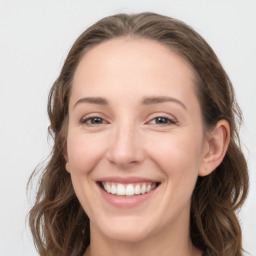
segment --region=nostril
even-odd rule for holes
[[[141,143],[139,143],[140,139],[136,134],[136,130],[135,130],[134,126],[131,126],[132,121],[131,120],[127,121],[127,118],[126,121],[121,124],[115,132],[112,138],[110,138],[110,142],[107,154],[108,158],[108,159],[111,163],[121,167],[123,168],[127,168],[129,166],[137,164],[141,162],[143,158],[143,151],[141,145]]]
[[[142,150],[138,149],[129,150],[119,149],[121,150],[116,149],[112,149],[108,154],[107,157],[110,162],[111,163],[121,168],[125,169],[140,163],[142,162],[144,158]]]

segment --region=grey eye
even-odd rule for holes
[[[153,119],[149,122],[152,124],[166,125],[171,124],[175,124],[176,122],[168,118],[164,117],[157,117]]]
[[[170,123],[170,120],[166,118],[162,117],[158,117],[156,118],[155,119],[155,123],[158,124],[166,124]]]
[[[101,118],[99,117],[89,117],[91,118],[87,118],[81,121],[82,124],[90,124],[94,125],[92,124],[98,125],[96,124],[101,124],[105,121]]]

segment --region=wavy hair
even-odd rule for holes
[[[48,102],[48,113],[50,121],[49,131],[54,143],[50,157],[40,176],[35,203],[29,214],[29,223],[37,250],[41,256],[82,256],[90,241],[89,219],[80,204],[75,194],[69,173],[65,169],[65,161],[64,152],[66,145],[69,100],[74,73],[82,57],[93,47],[103,42],[113,38],[130,36],[155,40],[165,45],[187,60],[193,68],[197,78],[197,90],[205,129],[210,129],[216,125],[219,120],[224,119],[229,122],[231,133],[231,140],[226,154],[222,163],[209,175],[205,177],[199,177],[192,195],[190,226],[191,239],[194,245],[211,256],[242,256],[242,238],[240,225],[235,212],[241,207],[247,195],[248,189],[248,172],[245,158],[241,150],[238,131],[239,126],[242,121],[242,115],[236,100],[231,82],[214,52],[204,39],[190,27],[179,20],[153,13],[141,13],[132,15],[120,14],[103,18],[83,32],[75,42],[68,55],[59,76],[50,90]],[[34,171],[29,181],[38,173]]]

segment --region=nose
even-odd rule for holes
[[[141,137],[138,130],[133,126],[125,125],[117,127],[113,132],[109,148],[108,147],[107,157],[110,162],[115,165],[121,169],[127,169],[142,162],[145,156],[145,155],[141,141]]]

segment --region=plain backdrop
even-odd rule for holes
[[[26,194],[26,184],[31,173],[36,166],[46,158],[50,151],[51,142],[47,140],[47,128],[49,124],[46,111],[47,98],[49,89],[59,73],[65,58],[73,42],[82,31],[102,17],[122,12],[130,13],[146,11],[151,11],[181,19],[196,29],[209,43],[217,54],[234,85],[238,101],[244,113],[244,123],[240,132],[250,171],[251,184],[248,200],[239,215],[244,233],[244,247],[252,255],[256,256],[256,113],[256,1],[242,0],[238,1],[232,0],[151,0],[104,0],[83,1],[47,0],[42,1],[12,0],[0,1],[0,256],[28,256],[37,255],[29,230],[25,223],[27,213],[34,198],[34,194]]]

